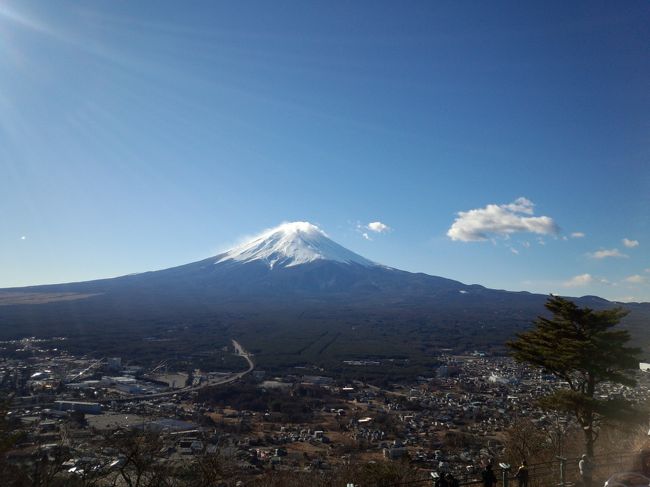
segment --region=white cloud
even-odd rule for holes
[[[532,215],[534,211],[534,203],[526,198],[524,197],[520,197],[512,203],[505,205],[501,205],[505,208],[515,213],[522,213]]]
[[[639,246],[639,241],[637,240],[632,240],[627,238],[623,238],[622,241],[625,247],[629,248],[633,248]]]
[[[574,232],[570,234],[571,239],[572,238],[583,238],[586,236],[585,233],[581,232]]]
[[[366,240],[373,241],[372,234],[381,234],[390,232],[393,229],[386,224],[380,221],[375,221],[367,224],[361,224],[359,221],[356,225],[356,231]]]
[[[20,238],[21,240],[25,240],[28,238],[25,236],[21,236]]]
[[[588,285],[594,282],[594,278],[590,274],[586,273],[585,274],[577,275],[564,282],[563,285],[565,287],[580,287]]]
[[[447,236],[456,241],[483,241],[495,236],[507,238],[510,234],[524,232],[545,235],[558,233],[558,229],[553,219],[547,216],[532,217],[534,210],[534,204],[523,196],[511,203],[499,205],[495,204],[490,204],[483,208],[473,209],[465,212],[461,211],[447,232]]]
[[[376,233],[384,233],[390,231],[391,229],[389,226],[379,221],[374,221],[376,222],[371,222],[365,227],[369,230]]]
[[[514,248],[510,247],[510,250],[513,254],[518,255],[520,253],[519,250],[518,250]]]
[[[523,243],[522,241],[522,246],[525,248],[530,248],[530,242],[526,241],[524,241]]]
[[[638,274],[637,274],[629,276],[622,280],[623,281],[630,284],[641,284],[646,282],[646,278],[645,277]]]
[[[587,256],[594,259],[617,258],[625,258],[629,257],[625,254],[621,253],[618,249],[614,248],[615,249],[603,249],[587,254]]]

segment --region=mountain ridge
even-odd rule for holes
[[[544,304],[548,296],[521,291],[496,290],[423,273],[413,273],[377,264],[336,244],[315,226],[302,222],[294,227],[270,230],[259,237],[226,252],[195,262],[160,270],[83,282],[0,289],[0,339],[47,335],[104,336],[118,331],[126,337],[135,333],[159,333],[161,327],[193,326],[218,328],[221,333],[238,336],[258,354],[272,347],[274,360],[293,364],[321,335],[335,332],[340,345],[327,345],[327,353],[343,357],[364,353],[370,356],[393,348],[403,354],[419,353],[425,355],[443,343],[452,343],[461,348],[489,343],[499,347],[516,332],[526,328],[536,316],[545,313]],[[650,304],[625,304],[631,312],[625,321],[635,337],[650,345],[646,324],[650,319]],[[579,305],[600,309],[619,305],[597,297],[574,298]]]
[[[225,252],[197,261],[163,269],[107,278],[56,284],[44,284],[0,289],[0,295],[11,293],[68,293],[61,298],[70,301],[70,294],[79,293],[84,299],[108,292],[114,292],[116,287],[122,286],[131,291],[135,288],[153,286],[160,292],[170,287],[178,290],[177,284],[194,286],[199,285],[214,292],[243,291],[254,293],[260,291],[292,292],[297,293],[323,292],[336,293],[353,291],[378,292],[410,292],[415,294],[456,291],[463,296],[487,292],[542,296],[531,292],[490,289],[478,284],[467,284],[451,279],[419,272],[410,272],[378,264],[334,242],[317,226],[305,221],[282,223]],[[628,304],[613,302],[597,296],[588,295],[574,299],[602,304]],[[0,305],[12,304],[6,298]]]

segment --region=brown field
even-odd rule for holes
[[[25,305],[42,304],[60,301],[70,301],[82,299],[97,295],[98,294],[66,293],[45,293],[23,292],[0,292],[0,306],[7,305]]]

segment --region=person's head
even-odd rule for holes
[[[450,480],[453,479],[453,474],[452,476],[451,472],[450,472],[446,474],[446,479]]]
[[[523,466],[527,466],[527,463],[525,459],[523,461],[522,459],[521,465]]]
[[[587,454],[583,454],[581,458],[583,459],[587,459],[588,457],[588,455]]]
[[[488,462],[485,468],[488,470],[491,470],[492,469],[492,465],[489,461],[489,464]]]

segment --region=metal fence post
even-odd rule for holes
[[[509,472],[511,467],[509,464],[505,463],[499,463],[499,465],[502,470],[502,483],[503,487],[508,487],[509,477]]]
[[[559,460],[560,464],[560,481],[559,486],[561,487],[565,487],[566,473],[566,463],[567,459],[565,457],[557,456],[556,458]]]

